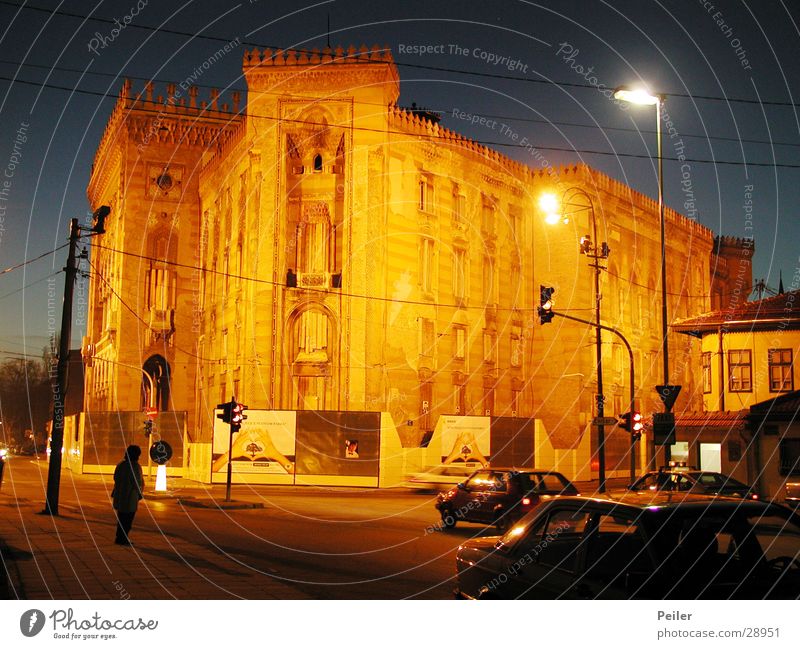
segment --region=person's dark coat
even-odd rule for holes
[[[142,468],[138,462],[128,456],[115,467],[114,478],[115,485],[112,491],[113,508],[120,512],[136,512],[138,503],[141,498],[144,484]]]

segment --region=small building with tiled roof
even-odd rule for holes
[[[689,463],[703,465],[702,457],[719,453],[718,469],[741,480],[757,485],[763,496],[780,499],[788,476],[799,473],[798,460],[800,456],[800,425],[795,424],[800,406],[796,360],[800,347],[800,291],[795,290],[760,300],[740,303],[733,301],[729,307],[675,322],[672,330],[700,339],[701,363],[698,385],[702,390],[703,412],[676,412],[676,430],[678,443],[688,448]]]

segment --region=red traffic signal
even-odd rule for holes
[[[538,316],[539,314],[541,324],[549,323],[553,319],[554,315],[552,308],[553,308],[552,295],[554,292],[554,287],[548,287],[544,285],[540,285],[540,305],[538,308]]]
[[[249,407],[244,404],[236,403],[234,399],[232,403],[231,425],[233,432],[238,432],[242,425],[243,421],[247,419],[247,416],[243,412]]]
[[[624,413],[620,418],[621,420],[620,427],[629,432],[637,439],[641,437],[643,426],[643,418],[641,413],[636,411]]]

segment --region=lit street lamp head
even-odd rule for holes
[[[657,105],[660,101],[660,97],[651,93],[647,90],[643,88],[631,88],[627,86],[620,86],[614,90],[614,98],[618,100],[639,105]]]

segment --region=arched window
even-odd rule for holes
[[[322,172],[323,168],[323,162],[321,154],[316,154],[313,161],[313,166],[314,172]]]
[[[142,371],[148,376],[142,376],[142,408],[155,406],[161,412],[169,410],[170,406],[170,372],[168,362],[160,355],[153,355],[146,360],[142,367]]]

